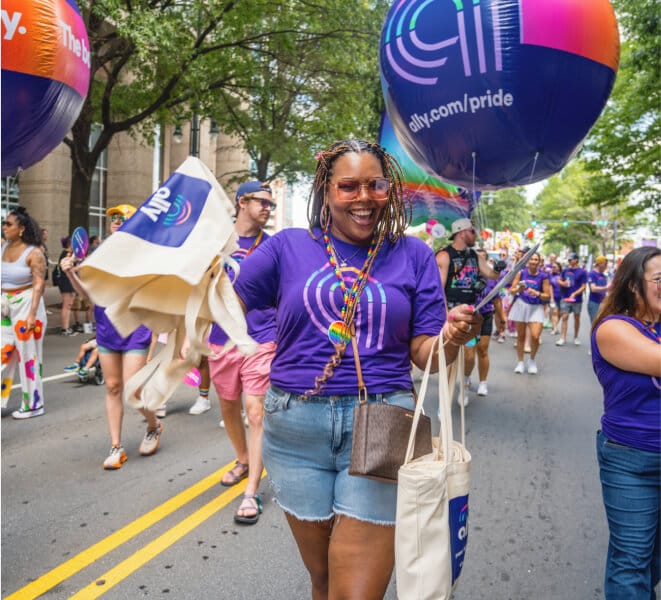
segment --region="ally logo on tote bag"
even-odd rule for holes
[[[431,454],[413,459],[413,433],[409,439],[405,463],[399,470],[398,479],[395,542],[397,592],[399,600],[448,600],[456,585],[464,563],[468,531],[468,502],[471,457],[464,444],[464,402],[461,402],[462,442],[453,439],[450,389],[454,389],[454,381],[459,368],[459,380],[463,383],[463,350],[459,351],[448,382],[444,352],[441,346],[439,350],[439,400],[440,436]],[[433,354],[432,350],[426,366],[412,425],[412,433],[416,428],[427,387]]]

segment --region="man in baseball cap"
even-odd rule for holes
[[[452,241],[456,235],[462,231],[473,230],[473,233],[475,233],[473,224],[470,219],[466,218],[462,218],[454,221],[451,226],[451,234],[449,238]]]
[[[235,197],[235,202],[238,202],[241,197],[252,194],[262,191],[266,191],[268,194],[272,194],[272,191],[268,183],[263,182],[256,180],[241,184],[238,188]]]
[[[580,341],[578,337],[580,326],[580,318],[584,291],[587,283],[587,274],[585,270],[579,267],[579,255],[575,252],[570,252],[568,256],[568,266],[562,272],[558,282],[561,292],[560,312],[562,316],[561,331],[561,335],[555,342],[557,346],[562,346],[566,343],[569,315],[574,313],[574,345],[580,345]]]

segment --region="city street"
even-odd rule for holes
[[[110,449],[104,413],[104,386],[80,384],[74,374],[63,376],[62,368],[74,360],[78,347],[89,335],[65,338],[50,332],[45,338],[45,416],[24,421],[12,420],[11,411],[18,407],[20,390],[13,389],[8,410],[2,412],[2,598],[94,598],[251,599],[302,600],[310,597],[309,581],[281,511],[274,503],[266,481],[262,482],[265,510],[256,526],[236,526],[232,518],[245,482],[228,489],[217,483],[235,459],[226,433],[219,427],[219,405],[212,390],[212,410],[198,417],[187,414],[197,391],[182,384],[169,404],[161,446],[153,457],[141,457],[136,453],[146,425],[131,407],[126,408],[123,441],[130,460],[118,471],[104,471],[100,465]],[[607,526],[602,503],[593,441],[601,412],[601,394],[588,357],[588,328],[585,314],[579,346],[556,347],[547,329],[538,355],[539,375],[515,375],[513,340],[491,345],[492,362],[488,398],[473,396],[467,409],[467,446],[473,456],[467,558],[454,599],[579,600],[603,598],[603,567],[607,546]],[[426,412],[436,415],[435,377]],[[49,331],[57,324],[57,313],[50,317]],[[393,582],[386,598],[396,599]]]

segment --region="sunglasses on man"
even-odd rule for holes
[[[266,210],[273,210],[276,208],[276,204],[270,200],[262,198],[250,196],[246,199],[256,201],[261,203],[261,207]]]

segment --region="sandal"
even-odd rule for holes
[[[228,487],[234,486],[242,480],[248,477],[249,465],[240,462],[236,460],[235,464],[225,475],[221,480],[221,485]]]
[[[257,523],[259,516],[263,511],[263,505],[259,494],[247,495],[246,493],[234,517],[234,521],[239,524],[247,524],[251,525]],[[246,515],[245,511],[251,511],[255,514]],[[240,516],[239,512],[245,513]]]

